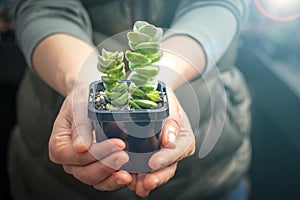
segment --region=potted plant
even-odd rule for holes
[[[97,68],[102,74],[101,80],[91,83],[89,89],[89,99],[88,114],[93,123],[96,135],[96,141],[99,142],[109,138],[119,138],[126,142],[126,150],[129,155],[129,162],[121,168],[131,172],[148,172],[152,170],[148,165],[148,160],[154,153],[160,149],[160,135],[164,119],[168,117],[169,113],[168,99],[165,85],[162,81],[158,81],[156,77],[160,69],[155,63],[161,59],[163,52],[159,43],[163,33],[162,29],[155,26],[144,21],[137,21],[134,25],[132,30],[127,33],[128,44],[130,49],[124,53],[121,51],[110,52],[103,48],[101,53],[98,57],[98,63]],[[124,80],[126,63],[131,71],[130,80]]]

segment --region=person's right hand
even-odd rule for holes
[[[116,139],[109,139],[99,143],[93,142],[92,126],[87,116],[87,109],[86,94],[81,95],[84,97],[82,101],[76,99],[76,106],[73,106],[73,102],[72,93],[66,97],[66,98],[55,121],[49,142],[49,154],[50,158],[54,163],[61,164],[66,172],[73,175],[77,179],[86,184],[91,185],[95,188],[102,191],[110,191],[118,189],[128,184],[132,181],[131,175],[127,172],[122,170],[116,171],[129,160],[128,155],[122,150],[125,148],[125,144],[122,140]],[[74,108],[76,108],[76,112],[74,112]]]

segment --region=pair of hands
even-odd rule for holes
[[[124,151],[125,143],[119,139],[108,139],[102,142],[98,143],[94,141],[92,125],[87,116],[87,105],[86,98],[74,101],[72,93],[67,95],[59,113],[55,121],[49,142],[49,152],[50,160],[63,166],[64,171],[72,175],[82,182],[102,191],[111,191],[116,190],[127,185],[130,189],[135,191],[138,196],[145,197],[154,189],[165,183],[173,177],[176,171],[178,161],[192,155],[195,150],[195,142],[194,135],[186,115],[179,104],[174,94],[169,91],[169,101],[170,115],[164,122],[161,138],[162,138],[162,148],[149,159],[149,166],[154,169],[151,173],[141,173],[135,174],[122,170],[117,170],[129,160],[128,154]]]

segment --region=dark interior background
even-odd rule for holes
[[[251,180],[250,200],[261,200],[270,199],[274,200],[291,199],[300,199],[299,184],[297,184],[300,179],[300,133],[300,34],[300,19],[285,20],[283,17],[295,15],[300,12],[300,3],[296,2],[292,8],[286,9],[281,13],[274,8],[269,8],[270,15],[262,13],[254,3],[251,8],[249,21],[243,30],[239,43],[239,53],[237,64],[245,76],[251,90],[253,101],[252,107],[253,117],[252,130],[253,154],[251,167],[249,173]],[[16,121],[15,110],[15,102],[16,92],[25,68],[25,61],[16,43],[13,29],[0,31],[0,86],[1,90],[0,107],[0,165],[1,169],[0,176],[1,187],[0,192],[0,199],[10,199],[9,188],[9,183],[7,178],[6,163],[7,144],[10,133]],[[4,13],[4,4],[0,4],[0,13]],[[276,13],[283,18],[272,18]],[[265,4],[266,10],[269,4]]]

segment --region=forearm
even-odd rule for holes
[[[162,42],[162,47],[164,50],[164,55],[159,62],[160,65],[166,69],[162,69],[162,74],[160,74],[160,79],[164,80],[171,89],[175,90],[183,84],[188,81],[192,80],[197,77],[201,75],[205,68],[206,64],[206,58],[205,53],[201,45],[191,37],[184,35],[175,35],[168,38]]]
[[[205,53],[207,60],[206,71],[208,71],[219,61],[235,39],[236,39],[240,29],[240,27],[246,19],[247,15],[247,0],[231,0],[227,1],[201,0],[182,0],[177,10],[169,31],[166,32],[165,37],[168,38],[175,35],[187,35],[199,42]]]
[[[84,41],[70,35],[64,34],[54,34],[47,37],[38,44],[33,53],[32,62],[34,69],[41,78],[49,85],[53,88],[60,93],[65,96],[71,91],[74,83],[76,79],[78,73],[87,57],[91,54],[94,49],[91,45]]]
[[[92,36],[92,29],[88,14],[82,4],[80,0],[64,1],[15,0],[10,4],[10,9],[15,21],[15,32],[20,48],[23,53],[29,67],[33,70],[48,84],[63,95],[66,95],[72,87],[77,72],[87,56],[93,49],[91,40]]]

